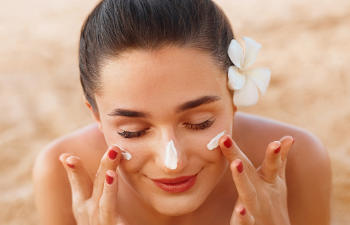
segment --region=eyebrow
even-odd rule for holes
[[[222,99],[218,96],[203,96],[196,99],[185,102],[178,106],[175,111],[177,113],[185,111],[202,105],[211,103]],[[144,118],[151,117],[150,113],[138,111],[136,111],[125,109],[118,108],[111,110],[113,111],[107,114],[109,116],[116,116],[133,117],[137,117]]]

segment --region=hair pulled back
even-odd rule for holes
[[[227,54],[227,50],[231,40],[234,38],[232,29],[228,19],[220,7],[211,0],[102,0],[95,7],[85,20],[81,30],[79,49],[79,58],[80,80],[84,93],[86,99],[90,104],[95,112],[98,112],[95,95],[102,87],[100,80],[99,72],[102,65],[103,59],[110,57],[116,57],[124,51],[128,49],[145,49],[154,50],[166,45],[175,45],[181,47],[191,47],[208,52],[214,59],[223,71],[227,71],[228,67],[232,64]]]

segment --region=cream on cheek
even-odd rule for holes
[[[167,168],[172,169],[176,169],[177,167],[178,158],[177,155],[177,151],[175,147],[174,142],[175,141],[171,140],[167,143],[165,150],[165,154],[164,163]],[[221,136],[222,137],[224,135],[225,131],[226,130],[224,130],[211,139],[207,145],[208,150],[213,150],[218,147],[218,142]],[[122,154],[123,156],[126,160],[130,160],[132,157],[131,153],[126,150],[120,146],[116,144],[112,144],[114,145],[121,149]]]
[[[208,150],[211,150],[209,151],[213,150],[218,147],[218,142],[221,136],[222,137],[224,135],[225,131],[225,130],[221,132],[213,138],[211,139],[207,145]]]
[[[122,155],[126,160],[130,160],[132,157],[131,153],[127,151],[123,148],[120,146],[116,144],[112,144],[115,146],[116,146],[121,149]]]
[[[170,140],[166,146],[165,151],[164,163],[167,168],[172,169],[176,169],[177,167],[178,160],[177,155],[177,151],[174,144],[173,140]],[[132,157],[131,153],[127,151],[123,148],[120,146],[116,144],[112,144],[115,146],[116,146],[122,150],[122,152],[121,150],[123,156],[126,160],[130,160]]]
[[[177,155],[177,151],[174,144],[173,140],[172,140],[170,141],[169,141],[165,149],[165,154],[164,163],[167,168],[172,169],[176,169],[177,167],[177,162],[178,160]]]

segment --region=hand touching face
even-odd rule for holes
[[[267,147],[264,160],[260,166],[256,169],[254,166],[229,135],[224,135],[219,141],[221,151],[230,163],[230,168],[232,172],[232,176],[238,192],[238,198],[233,211],[230,224],[235,225],[286,225],[290,224],[288,213],[287,200],[287,191],[285,174],[287,159],[287,155],[294,141],[291,136],[285,136],[278,141],[271,142]]]
[[[71,153],[64,153],[60,155],[60,159],[66,171],[71,188],[72,194],[72,207],[74,216],[77,224],[92,225],[114,225],[118,220],[117,204],[118,182],[118,178],[116,170],[119,165],[122,158],[121,150],[115,146],[111,146],[105,153],[101,159],[99,167],[94,181],[91,180],[84,166],[84,164],[79,157],[74,155]]]

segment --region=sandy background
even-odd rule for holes
[[[37,216],[34,206],[31,179],[31,170],[35,157],[45,144],[58,137],[92,122],[88,111],[83,103],[83,96],[79,81],[77,57],[78,38],[81,25],[85,17],[95,4],[97,0],[50,0],[19,1],[2,0],[0,10],[0,173],[0,224],[21,224],[32,225],[37,224]],[[244,111],[264,116],[305,128],[318,136],[326,146],[332,159],[333,177],[332,217],[333,225],[350,224],[350,129],[350,44],[350,0],[321,1],[317,0],[295,0],[291,1],[269,0],[261,1],[217,0],[230,17],[236,34],[251,37],[264,45],[257,63],[270,67],[272,71],[271,85],[266,95],[259,104]]]

